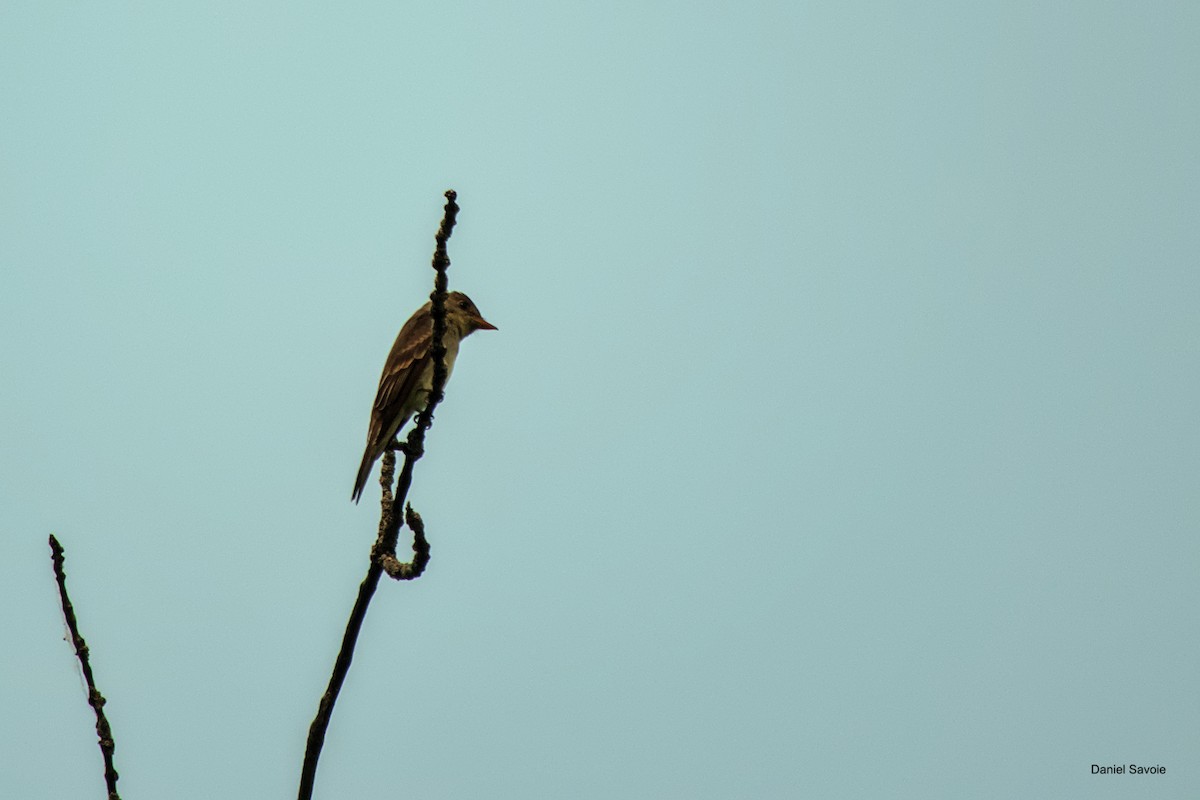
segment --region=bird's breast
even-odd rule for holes
[[[412,403],[412,411],[415,412],[423,409],[428,400],[428,396],[433,384],[434,361],[430,359],[422,371],[418,385],[418,389]],[[458,354],[460,340],[448,333],[444,340],[446,351],[445,357],[446,373],[446,381],[448,382]]]

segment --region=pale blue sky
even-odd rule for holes
[[[442,190],[457,188],[463,210],[451,245],[452,279],[500,329],[466,342],[410,497],[428,521],[434,560],[421,581],[380,587],[321,759],[317,797],[528,798],[1195,797],[1200,791],[1200,499],[1200,232],[1200,11],[1194,3],[1006,3],[259,4],[0,4],[0,593],[0,796],[30,798],[101,797],[101,763],[90,716],[61,627],[45,538],[54,531],[66,546],[71,587],[117,739],[125,798],[293,798],[308,724],[326,681],[375,531],[378,485],[348,501],[380,367],[400,324],[426,297]],[[1164,764],[1163,777],[1090,776],[1091,763]]]

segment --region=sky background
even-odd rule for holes
[[[305,741],[376,533],[378,485],[349,502],[380,369],[398,328],[431,290],[430,256],[446,188],[460,193],[450,277],[499,328],[466,341],[409,496],[428,524],[433,563],[418,582],[380,586],[328,735],[315,796],[456,798],[1195,797],[1200,793],[1200,324],[1200,7],[1194,3],[1004,2],[975,3],[0,3],[0,796],[38,799],[103,796],[101,756],[52,583],[47,534],[64,542],[71,591],[115,735],[124,798],[294,798]],[[1091,776],[1092,763],[1165,765],[1164,776]]]

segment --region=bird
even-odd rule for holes
[[[374,463],[385,450],[399,430],[413,414],[424,409],[432,386],[434,365],[431,349],[433,333],[432,300],[417,310],[400,329],[385,363],[371,412],[366,445],[351,497],[355,504],[359,501]],[[462,340],[477,330],[497,330],[496,326],[485,320],[469,296],[455,290],[445,297],[446,329],[444,337],[446,377],[448,381]]]

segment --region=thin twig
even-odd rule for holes
[[[378,557],[381,565],[388,576],[396,580],[412,580],[420,577],[428,563],[430,556],[430,548],[425,536],[423,520],[409,503],[406,507],[406,523],[413,532],[413,546],[414,557],[411,563],[400,562],[396,554],[383,554]]]
[[[75,651],[80,663],[88,691],[88,701],[96,714],[96,729],[105,767],[105,780],[109,800],[119,800],[116,784],[118,777],[113,758],[115,744],[109,723],[103,710],[106,701],[96,687],[89,659],[89,649],[79,631],[76,617],[67,592],[64,566],[65,551],[54,535],[49,535],[49,543],[52,553],[52,562],[58,586],[62,609]]]
[[[378,537],[372,548],[367,574],[360,586],[343,638],[330,680],[309,730],[298,795],[299,800],[312,800],[317,765],[334,706],[352,662],[353,653],[369,605],[386,565],[396,572],[392,577],[403,578],[406,566],[409,578],[418,577],[428,560],[429,551],[420,517],[410,509],[409,523],[414,531],[414,562],[407,566],[395,559],[401,515],[394,510],[404,502],[411,484],[414,463],[424,454],[424,438],[433,421],[433,411],[442,399],[447,374],[443,338],[446,330],[445,301],[448,283],[446,272],[450,264],[445,245],[453,231],[458,210],[455,191],[447,190],[443,219],[436,237],[436,246],[432,265],[436,273],[434,290],[432,294],[433,339],[431,353],[434,363],[432,385],[425,408],[418,416],[405,446],[405,459],[393,494],[391,484],[395,461],[394,451],[390,448],[383,453],[381,479],[384,486]]]

